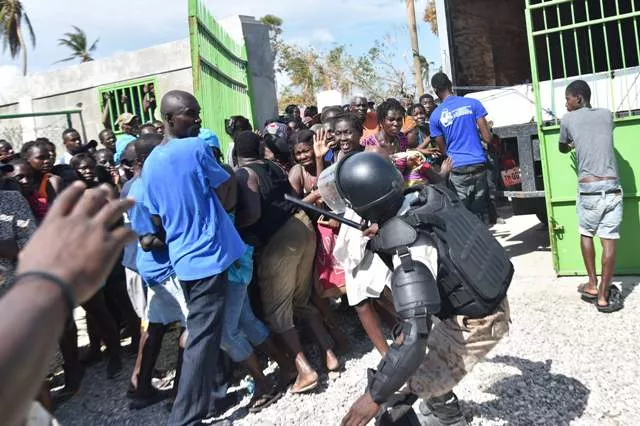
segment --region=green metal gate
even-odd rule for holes
[[[225,132],[224,120],[233,115],[242,115],[253,121],[253,115],[250,97],[246,47],[231,38],[216,21],[200,0],[189,0],[189,26],[192,61],[194,93],[200,104],[202,111],[203,126],[213,130],[220,139],[224,153],[231,141]]]
[[[585,271],[580,250],[576,212],[577,174],[574,154],[568,155],[559,153],[559,117],[564,109],[564,90],[571,80],[581,78],[590,84],[593,93],[592,106],[608,108],[616,114],[614,142],[624,194],[624,215],[615,271],[619,274],[640,274],[640,258],[637,247],[637,239],[640,234],[640,144],[638,139],[640,132],[640,0],[526,0],[526,17],[533,85],[535,95],[546,199],[555,270],[560,275],[583,275]]]

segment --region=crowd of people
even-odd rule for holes
[[[382,322],[392,328],[398,321],[389,284],[391,272],[382,259],[364,250],[369,237],[328,217],[306,212],[284,199],[287,193],[308,203],[331,208],[331,200],[321,199],[322,173],[353,152],[371,151],[390,161],[402,174],[406,188],[445,181],[469,210],[488,223],[489,205],[486,145],[493,141],[483,105],[474,99],[453,96],[451,80],[440,72],[431,81],[439,106],[431,95],[423,95],[416,104],[389,98],[376,106],[362,96],[355,96],[348,105],[323,108],[288,106],[284,115],[255,128],[246,117],[234,116],[225,121],[226,131],[234,143],[226,154],[215,133],[201,127],[200,106],[192,94],[173,90],[163,95],[160,107],[163,122],[141,124],[138,116],[127,112],[118,117],[119,137],[109,128],[98,133],[100,143],[83,141],[75,129],[66,129],[61,136],[64,151],[57,156],[56,145],[44,137],[24,143],[17,151],[5,140],[0,140],[1,185],[0,288],[5,293],[12,285],[18,255],[62,191],[79,180],[89,188],[109,187],[112,192],[136,200],[119,220],[136,233],[138,240],[128,244],[100,289],[84,302],[90,346],[80,357],[75,319],[68,318],[58,345],[63,357],[65,387],[59,395],[70,397],[79,390],[85,367],[106,359],[106,378],[113,378],[122,371],[121,337],[131,337],[130,353],[138,356],[126,390],[131,409],[140,409],[171,398],[170,424],[191,424],[219,412],[218,403],[226,393],[225,357],[247,370],[256,384],[249,408],[254,413],[277,401],[285,393],[306,393],[319,386],[318,367],[309,362],[301,337],[302,330],[321,350],[324,370],[338,375],[344,367],[339,358],[350,343],[334,313],[335,303],[353,306],[368,337],[383,357],[389,349]],[[160,391],[152,383],[165,332],[176,323],[180,331],[175,381],[171,391]],[[277,377],[264,376],[260,353],[278,365]],[[46,382],[38,398],[47,409],[52,407]],[[362,220],[351,210],[344,218]],[[590,286],[583,290],[589,297],[595,290]],[[606,295],[599,294],[599,302],[606,303]]]

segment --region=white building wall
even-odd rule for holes
[[[102,128],[98,91],[101,86],[149,77],[155,77],[157,81],[156,92],[159,99],[166,91],[176,89],[193,92],[189,41],[185,39],[152,47],[137,51],[124,53],[86,63],[74,65],[58,70],[30,75],[26,77],[16,77],[16,81],[0,93],[0,114],[7,114],[56,111],[82,108],[87,139],[95,139]],[[38,137],[48,137],[61,148],[61,133],[67,126],[66,118],[62,116],[52,116],[6,120],[0,120],[0,137],[8,140],[18,147],[25,141]],[[81,124],[76,114],[73,118],[73,126],[81,130]]]

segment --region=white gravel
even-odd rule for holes
[[[640,416],[640,343],[636,326],[640,321],[640,293],[638,277],[622,277],[615,280],[627,296],[625,310],[605,316],[580,300],[575,288],[584,278],[556,278],[553,272],[546,229],[532,216],[508,218],[506,224],[495,226],[495,233],[512,254],[516,273],[509,295],[512,315],[511,334],[455,389],[473,425],[636,425]],[[317,392],[306,395],[287,395],[275,404],[258,414],[249,414],[242,404],[226,414],[238,425],[336,425],[364,388],[366,369],[377,365],[379,357],[361,329],[353,312],[339,315],[351,338],[352,350],[344,359],[347,369],[335,381],[322,374],[322,385]],[[124,374],[116,381],[105,380],[104,363],[88,370],[79,394],[59,408],[55,414],[63,425],[160,425],[166,422],[168,413],[162,403],[138,412],[129,411],[124,396],[133,361],[128,359]],[[166,343],[159,367],[170,368],[175,360],[175,334]],[[315,350],[311,350],[313,362],[319,367],[320,363]]]

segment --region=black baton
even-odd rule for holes
[[[291,202],[296,205],[305,210],[313,212],[336,220],[346,225],[359,230],[363,231],[368,228],[368,224],[360,224],[356,222],[346,219],[339,215],[329,211],[322,209],[311,204],[306,203],[299,199],[288,194],[285,194],[284,197],[287,201]]]

